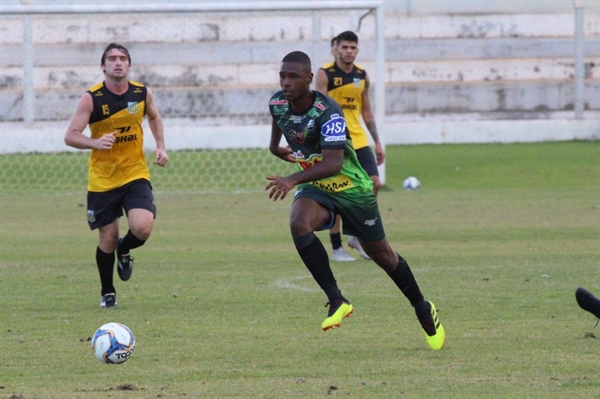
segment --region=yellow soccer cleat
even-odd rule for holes
[[[443,327],[439,320],[435,306],[431,301],[425,301],[421,304],[415,306],[415,312],[423,328],[427,342],[432,350],[439,350],[443,348],[445,344],[445,332]]]
[[[336,300],[328,303],[329,307],[328,317],[323,321],[322,326],[323,332],[333,328],[340,327],[341,323],[343,319],[349,317],[353,312],[353,307],[350,303],[345,300]]]

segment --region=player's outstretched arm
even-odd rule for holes
[[[289,191],[298,184],[310,182],[334,175],[340,172],[342,166],[344,150],[341,149],[337,150],[323,150],[323,160],[309,168],[285,177],[279,176],[267,176],[267,180],[270,180],[264,191],[271,190],[268,197],[274,201],[278,199],[284,199]]]

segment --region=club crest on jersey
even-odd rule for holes
[[[135,114],[139,112],[139,106],[138,102],[128,102],[126,111],[130,114]]]
[[[321,126],[321,134],[325,137],[323,141],[329,142],[342,141],[346,141],[346,123],[344,118],[338,114],[332,114],[331,119]]]
[[[360,88],[361,86],[361,80],[363,79],[358,78],[354,78],[353,81],[353,86],[357,88]]]

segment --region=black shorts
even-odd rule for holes
[[[87,218],[90,229],[93,230],[107,225],[123,215],[123,209],[127,212],[132,209],[145,209],[151,212],[156,216],[156,205],[155,207],[151,184],[146,178],[133,181],[115,189],[105,192],[92,192],[88,191],[87,198]]]
[[[355,151],[359,162],[363,168],[369,176],[379,176],[378,168],[377,165],[376,160],[372,151],[370,147],[367,146],[356,150]]]
[[[299,198],[309,198],[321,204],[331,212],[332,217],[328,223],[318,230],[323,230],[330,229],[335,221],[335,215],[339,214],[342,220],[342,229],[344,234],[358,237],[367,241],[378,241],[384,238],[385,234],[376,198],[372,191],[361,193],[352,193],[348,194],[344,192],[330,193],[319,189],[309,184],[301,184],[295,195],[295,201]]]

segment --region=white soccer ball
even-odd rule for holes
[[[415,177],[411,176],[407,178],[406,178],[403,183],[403,188],[410,191],[419,189],[421,186],[420,181]]]
[[[120,323],[108,323],[101,326],[95,333],[92,340],[92,348],[97,359],[103,363],[112,364],[119,364],[128,360],[134,351],[136,343],[134,335],[128,327]]]

